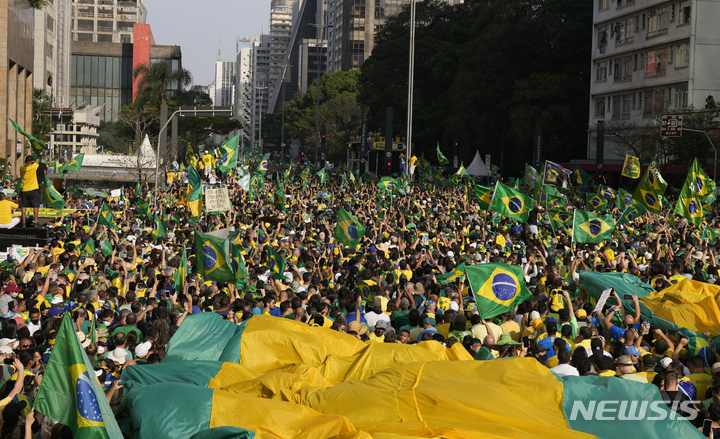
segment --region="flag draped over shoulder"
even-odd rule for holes
[[[59,170],[62,177],[64,177],[67,172],[74,172],[79,173],[81,169],[84,159],[84,153],[81,153],[71,159],[71,161],[66,164],[60,166]]]
[[[632,179],[636,179],[640,177],[641,173],[641,169],[640,165],[639,158],[627,154],[625,160],[621,175]]]
[[[35,405],[36,410],[51,419],[67,426],[73,431],[75,438],[107,438],[114,439],[123,437],[89,360],[73,327],[70,315],[65,313],[55,340],[55,344],[49,359],[43,379],[38,389]]]
[[[491,318],[508,311],[520,303],[533,297],[526,286],[522,269],[518,266],[501,263],[484,264],[468,266],[465,269],[471,290],[475,298],[479,315],[482,319]]]
[[[439,165],[443,166],[449,164],[449,160],[443,155],[440,149],[439,143],[438,141],[436,149],[438,161]]]
[[[572,238],[573,242],[584,243],[598,243],[612,238],[612,234],[615,229],[615,223],[612,215],[598,215],[591,212],[576,210],[573,221],[573,231]]]
[[[510,218],[523,223],[527,221],[529,216],[530,210],[534,208],[534,201],[529,197],[498,182],[496,186],[492,200],[490,205],[490,209],[501,214],[506,217]]]
[[[174,287],[175,291],[179,292],[184,293],[184,289],[187,276],[187,258],[186,251],[184,243],[181,247],[181,259],[179,264],[174,273]]]
[[[334,237],[337,241],[350,248],[355,249],[365,234],[365,228],[363,224],[359,222],[356,218],[349,213],[341,206],[340,206],[338,214],[337,224],[334,233]]]
[[[62,196],[54,187],[52,183],[46,175],[45,177],[45,187],[43,193],[43,204],[48,207],[55,209],[64,209],[66,203]]]
[[[21,129],[17,123],[12,119],[8,118],[10,121],[14,129],[20,134],[24,136],[29,140],[33,154],[35,158],[40,158],[45,147],[45,144],[35,137]]]
[[[230,246],[228,240],[195,231],[196,272],[206,280],[231,283],[235,283],[235,275],[232,270]]]
[[[655,160],[653,160],[647,170],[637,187],[634,194],[633,198],[645,207],[647,210],[656,214],[660,214],[662,210],[662,197],[667,187],[667,184],[661,175]]]
[[[220,149],[221,155],[220,159],[218,163],[218,167],[222,173],[226,172],[230,169],[233,169],[237,167],[238,146],[239,142],[239,134],[238,134],[232,138],[221,145]]]

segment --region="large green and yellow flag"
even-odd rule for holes
[[[395,193],[398,189],[398,183],[396,179],[389,177],[382,177],[377,184],[378,188],[385,193]]]
[[[188,173],[188,182],[187,193],[188,205],[190,209],[192,217],[199,217],[202,211],[202,197],[203,193],[202,188],[202,181],[198,172],[192,167],[190,167]]]
[[[646,210],[642,205],[638,204],[631,204],[626,207],[623,211],[617,223],[618,226],[623,225],[628,223],[632,223],[638,218],[644,214]]]
[[[111,209],[104,201],[99,214],[98,220],[98,224],[113,227],[115,223],[113,214]]]
[[[556,209],[547,210],[547,214],[552,226],[555,231],[557,231],[557,229],[571,225],[573,217],[572,213],[564,210]]]
[[[632,179],[636,179],[640,177],[641,173],[641,169],[640,165],[639,158],[626,154],[625,160],[621,175]]]
[[[181,259],[179,264],[174,273],[174,287],[175,291],[184,294],[185,290],[185,284],[187,276],[187,254],[184,242],[181,247]]]
[[[615,229],[615,222],[612,215],[598,215],[591,212],[576,209],[573,220],[573,231],[572,238],[573,242],[584,243],[599,243],[612,238],[612,234]]]
[[[618,191],[618,195],[616,199],[616,206],[620,211],[625,210],[629,206],[637,203],[633,198],[632,194],[625,190],[621,188]]]
[[[603,212],[607,211],[607,207],[608,201],[603,196],[596,194],[587,194],[586,202],[588,209],[598,212]]]
[[[352,249],[355,249],[365,234],[365,226],[349,213],[341,206],[340,206],[338,214],[337,224],[334,233],[334,238],[342,244]]]
[[[158,216],[156,212],[153,216],[153,227],[151,235],[156,242],[159,238],[167,235],[165,225]]]
[[[287,263],[286,259],[282,258],[280,254],[275,251],[270,247],[268,247],[267,255],[268,257],[268,267],[270,271],[272,278],[281,280],[286,279],[285,275],[284,275]]]
[[[64,209],[66,203],[62,196],[54,187],[52,183],[46,175],[45,177],[45,187],[43,193],[43,204],[48,207],[55,209]]]
[[[662,197],[667,187],[667,184],[661,175],[659,169],[655,160],[653,160],[646,171],[643,177],[640,181],[635,191],[633,198],[645,207],[647,210],[656,214],[660,214],[662,210]]]
[[[488,209],[492,200],[493,193],[494,189],[491,187],[487,187],[479,185],[474,185],[474,189],[475,195],[478,200],[479,206],[483,209]]]
[[[67,172],[74,172],[79,173],[81,169],[84,158],[84,153],[81,153],[71,159],[71,161],[66,164],[60,166],[59,170],[62,177],[64,177]]]
[[[518,304],[533,297],[525,285],[524,273],[519,266],[497,263],[489,263],[477,265],[466,266],[465,271],[473,294],[475,298],[478,312],[482,319],[491,318],[511,310]]]
[[[24,136],[29,140],[33,154],[35,158],[40,158],[45,147],[44,143],[30,134],[21,129],[17,123],[12,119],[8,117],[14,129],[20,134]]]
[[[714,181],[708,177],[699,165],[696,158],[695,158],[692,164],[689,175],[686,180],[686,185],[688,185],[688,180],[692,180],[689,184],[691,190],[701,198],[703,198],[713,193],[716,186]]]
[[[100,438],[119,439],[123,437],[91,364],[75,332],[70,314],[66,313],[62,321],[41,383],[38,389],[35,405],[36,410],[54,421],[68,426],[73,432],[75,438]]]
[[[700,199],[691,188],[692,182],[690,182],[691,174],[689,174],[685,184],[676,203],[674,210],[676,213],[686,218],[697,227],[701,225],[703,220],[703,207]]]
[[[235,284],[235,275],[232,270],[230,245],[228,240],[195,231],[195,239],[196,272],[206,281],[212,281],[223,282]]]
[[[218,167],[220,171],[224,173],[228,171],[229,169],[233,169],[237,167],[237,162],[239,138],[239,134],[222,144],[220,148],[220,152],[221,154],[220,159],[218,162]]]
[[[523,223],[527,222],[530,212],[534,207],[534,200],[527,196],[506,186],[498,181],[496,185],[493,197],[490,206],[490,210],[497,212],[504,216]]]
[[[436,151],[439,165],[443,166],[449,164],[449,160],[443,155],[440,149],[439,142],[437,144]]]

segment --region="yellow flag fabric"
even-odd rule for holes
[[[632,179],[636,179],[640,177],[641,173],[639,158],[627,154],[625,160],[621,175]]]
[[[700,282],[685,279],[657,293],[650,295],[640,300],[657,316],[696,333],[710,332],[713,337],[720,335],[720,307],[716,298],[720,290],[720,286]]]

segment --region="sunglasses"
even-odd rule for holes
[[[24,344],[20,346],[23,348],[27,348],[32,347],[32,344]]]

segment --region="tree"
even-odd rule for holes
[[[134,102],[149,102],[159,107],[162,104],[167,102],[168,90],[171,84],[178,84],[180,91],[191,84],[192,79],[189,71],[183,68],[172,70],[170,64],[166,62],[156,62],[149,65],[144,64],[136,67],[133,72],[133,78],[139,79],[138,86],[138,92]]]
[[[52,123],[52,102],[49,96],[45,90],[33,88],[32,115],[32,135],[45,143],[49,142],[49,135],[53,132]]]
[[[101,121],[98,130],[98,144],[104,146],[105,150],[116,153],[127,154],[132,152],[134,137],[134,130],[131,125],[120,121]]]
[[[152,127],[156,127],[159,121],[159,109],[151,105],[147,102],[144,103],[136,101],[136,102],[123,107],[120,113],[119,120],[131,128],[134,134],[134,142],[135,148],[140,146],[145,136],[148,135],[152,143],[158,136],[150,135]],[[157,127],[151,132],[158,132]]]

